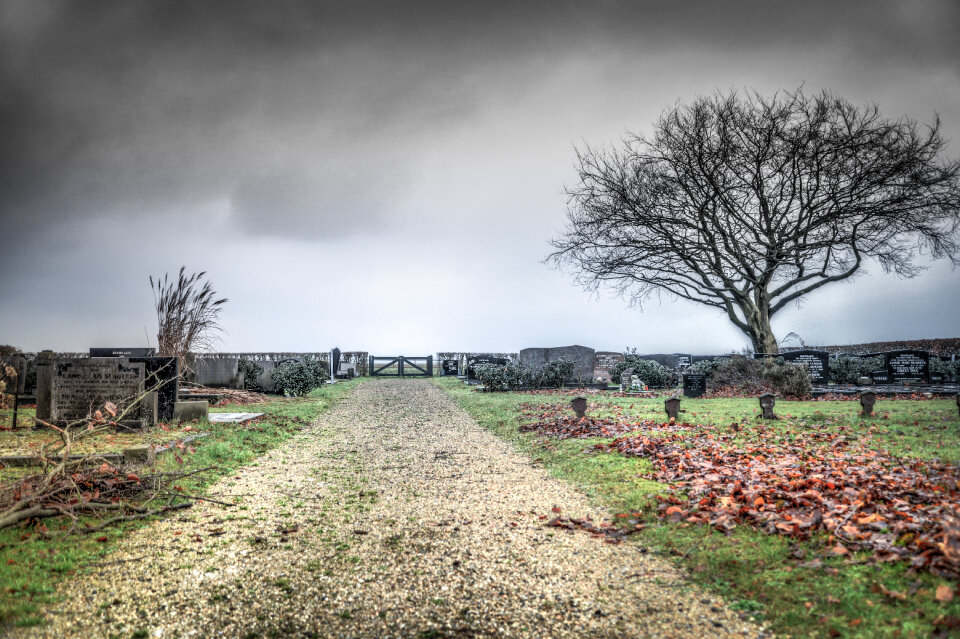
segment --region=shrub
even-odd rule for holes
[[[939,357],[931,355],[929,362],[931,373],[940,373],[944,375],[944,380],[953,382],[960,381],[960,360],[949,361],[941,360]]]
[[[541,380],[541,385],[556,388],[562,388],[564,384],[572,378],[575,366],[574,360],[566,357],[561,357],[544,365],[541,370],[542,375]]]
[[[488,391],[502,391],[515,390],[523,388],[536,389],[544,387],[562,388],[564,384],[571,378],[576,363],[570,358],[561,357],[540,367],[528,367],[518,360],[511,360],[505,365],[481,364],[474,367],[475,375]]]
[[[747,393],[767,392],[773,390],[761,381],[762,361],[751,357],[734,356],[728,359],[721,360],[718,366],[716,366],[708,378],[708,383],[715,388],[731,388]]]
[[[629,368],[634,368],[634,372],[647,386],[661,388],[670,385],[673,380],[673,376],[669,370],[658,362],[641,358],[633,354],[627,353],[623,362],[617,364],[611,372],[611,378],[615,383],[619,383],[621,374]]]
[[[320,386],[330,378],[325,362],[310,358],[299,361],[290,361],[279,364],[274,370],[272,374],[277,391],[282,393],[286,396],[301,396]]]
[[[523,364],[517,361],[511,361],[504,365],[485,363],[474,366],[475,375],[487,390],[494,391],[504,391],[513,390],[524,386],[525,373]]]
[[[704,374],[708,376],[708,379],[712,377],[713,373],[717,370],[726,359],[725,357],[721,359],[714,359],[702,360],[692,364],[688,370],[693,373]]]
[[[773,392],[782,396],[802,398],[811,395],[812,385],[807,367],[785,362],[780,358],[753,359],[748,357],[735,356],[721,361],[708,378],[710,386],[714,388],[727,388],[744,393],[755,394],[766,392]]]
[[[813,390],[808,367],[804,364],[797,364],[785,362],[780,358],[767,358],[762,361],[761,379],[770,385],[775,393],[784,397],[805,398],[810,396]]]
[[[259,379],[263,372],[263,367],[255,361],[242,357],[238,361],[238,371],[244,375],[244,388],[249,389],[260,389]]]
[[[846,357],[832,358],[829,360],[830,380],[838,384],[852,384],[857,383],[858,378],[864,376],[870,376],[873,372],[884,369],[884,362],[882,356],[861,358],[853,357]]]

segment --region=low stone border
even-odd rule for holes
[[[173,440],[165,444],[156,446],[148,444],[125,449],[121,452],[113,452],[93,455],[98,459],[117,465],[128,463],[152,463],[156,455],[167,452],[175,447],[177,443],[186,443],[209,435],[209,432],[202,432],[180,439]],[[11,467],[38,466],[42,464],[42,460],[35,455],[9,455],[0,457],[0,466]],[[74,454],[67,457],[70,461],[86,459],[92,455]]]

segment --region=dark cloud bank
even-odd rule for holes
[[[0,5],[0,293],[22,303],[38,254],[47,260],[47,274],[70,271],[70,238],[87,242],[96,228],[111,227],[149,236],[157,225],[190,229],[205,208],[218,208],[233,240],[275,238],[327,246],[364,239],[399,237],[409,228],[447,233],[436,240],[447,245],[474,240],[476,225],[467,219],[458,227],[456,202],[498,188],[485,180],[490,168],[525,150],[502,147],[458,155],[459,192],[437,191],[437,206],[417,204],[420,219],[406,219],[397,212],[418,184],[431,183],[424,149],[445,145],[464,132],[488,130],[488,105],[497,103],[502,119],[549,80],[567,88],[568,94],[541,112],[545,122],[558,113],[650,95],[634,112],[654,112],[680,98],[664,88],[683,81],[691,60],[708,59],[724,71],[692,84],[696,93],[730,89],[759,76],[780,81],[760,89],[792,89],[814,78],[836,81],[832,88],[855,99],[891,99],[893,116],[904,114],[926,121],[938,110],[959,155],[960,5],[954,2],[509,2],[42,2],[19,0]],[[533,259],[514,261],[528,282],[545,275],[539,263],[548,235],[561,223],[563,174],[551,169],[539,178],[556,186],[550,198],[502,215],[504,220],[535,216],[534,231],[507,241],[529,247]],[[539,136],[569,147],[582,142],[585,131],[544,126]],[[638,86],[640,75],[619,75],[621,70],[654,66],[664,85]],[[613,130],[646,126],[650,118],[612,123]],[[79,281],[59,276],[54,287],[73,288]],[[511,233],[497,222],[489,234]],[[926,88],[922,96],[912,90],[918,81]],[[522,304],[523,290],[508,293]],[[570,166],[572,153],[558,164]]]

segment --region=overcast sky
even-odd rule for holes
[[[667,298],[633,309],[606,292],[593,297],[541,262],[565,220],[565,187],[574,185],[574,147],[613,144],[628,131],[645,133],[665,107],[720,90],[832,90],[856,103],[876,102],[887,117],[942,118],[950,158],[960,155],[960,2],[880,2],[642,2],[630,1],[454,2],[181,2],[1,0],[0,25],[0,341],[28,350],[123,346],[155,345],[156,322],[147,277],[178,269],[203,270],[226,298],[223,351],[365,349],[373,353],[416,355],[448,350],[504,350],[578,343],[600,349],[707,353],[739,350],[749,343],[718,311]],[[960,336],[960,273],[941,263],[914,280],[900,280],[872,265],[856,281],[829,286],[773,319],[779,337],[793,330],[811,344]]]

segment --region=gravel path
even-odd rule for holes
[[[558,505],[566,515],[602,517],[581,494],[556,479],[479,426],[442,391],[425,380],[374,380],[362,385],[308,429],[212,489],[222,499],[241,498],[241,507],[199,505],[182,517],[168,518],[136,533],[93,574],[65,585],[66,602],[48,613],[50,626],[20,631],[24,636],[145,637],[692,637],[759,636],[761,629],[738,618],[718,600],[693,588],[664,560],[644,553],[634,544],[610,545],[583,533],[546,528],[539,517]]]

